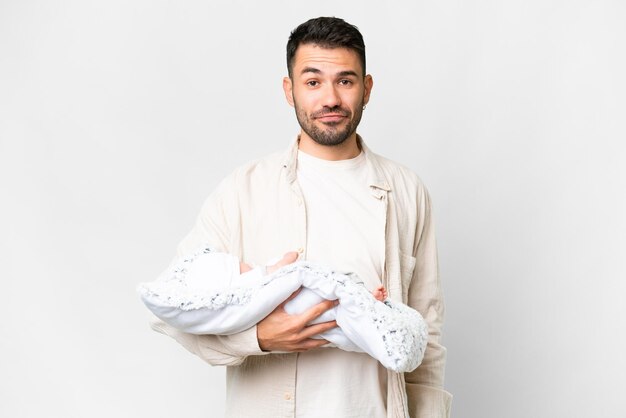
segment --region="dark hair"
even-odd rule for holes
[[[291,32],[287,45],[287,66],[290,78],[292,74],[293,61],[298,47],[304,44],[313,44],[325,48],[345,48],[353,50],[358,54],[362,65],[364,76],[366,67],[365,48],[363,38],[357,27],[346,22],[342,19],[333,17],[318,17],[301,24]]]

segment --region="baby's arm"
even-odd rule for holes
[[[287,252],[278,262],[273,265],[265,267],[268,275],[272,273],[280,268],[290,264],[296,261],[298,257],[298,252]],[[249,264],[240,261],[239,266],[240,264],[240,274],[248,272],[252,270],[252,268]]]
[[[240,264],[240,274],[242,274],[248,272],[252,270],[252,267],[246,263],[240,261],[239,266]]]

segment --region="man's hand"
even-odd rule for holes
[[[291,315],[286,312],[284,308],[286,303],[295,297],[302,290],[300,289],[295,292],[266,317],[257,324],[257,336],[260,348],[264,351],[277,351],[300,352],[319,347],[328,343],[328,341],[323,339],[313,339],[310,337],[324,332],[337,326],[336,321],[332,321],[306,326],[309,322],[323,314],[326,311],[336,306],[337,302],[328,300],[320,303],[312,307],[305,312],[299,315]]]

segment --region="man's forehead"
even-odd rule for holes
[[[314,44],[304,44],[299,46],[294,57],[294,74],[299,75],[304,72],[335,73],[344,73],[351,72],[362,76],[362,71],[360,59],[358,53],[351,49],[341,47],[337,48],[329,48]]]

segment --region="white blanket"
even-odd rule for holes
[[[268,275],[264,275],[265,268],[256,268],[247,273],[239,275],[239,262],[237,258],[227,254],[213,251],[206,246],[177,263],[154,282],[139,284],[138,291],[144,304],[158,317],[170,325],[188,333],[197,334],[227,335],[243,331],[258,323],[300,287],[305,287],[297,296],[284,306],[288,313],[297,314],[324,300],[339,300],[339,304],[312,322],[336,321],[339,326],[318,336],[347,351],[365,352],[380,361],[384,367],[397,372],[413,371],[422,361],[428,336],[426,323],[419,313],[406,305],[388,300],[383,302],[377,301],[355,274],[342,274],[312,263],[298,262],[286,266]]]

